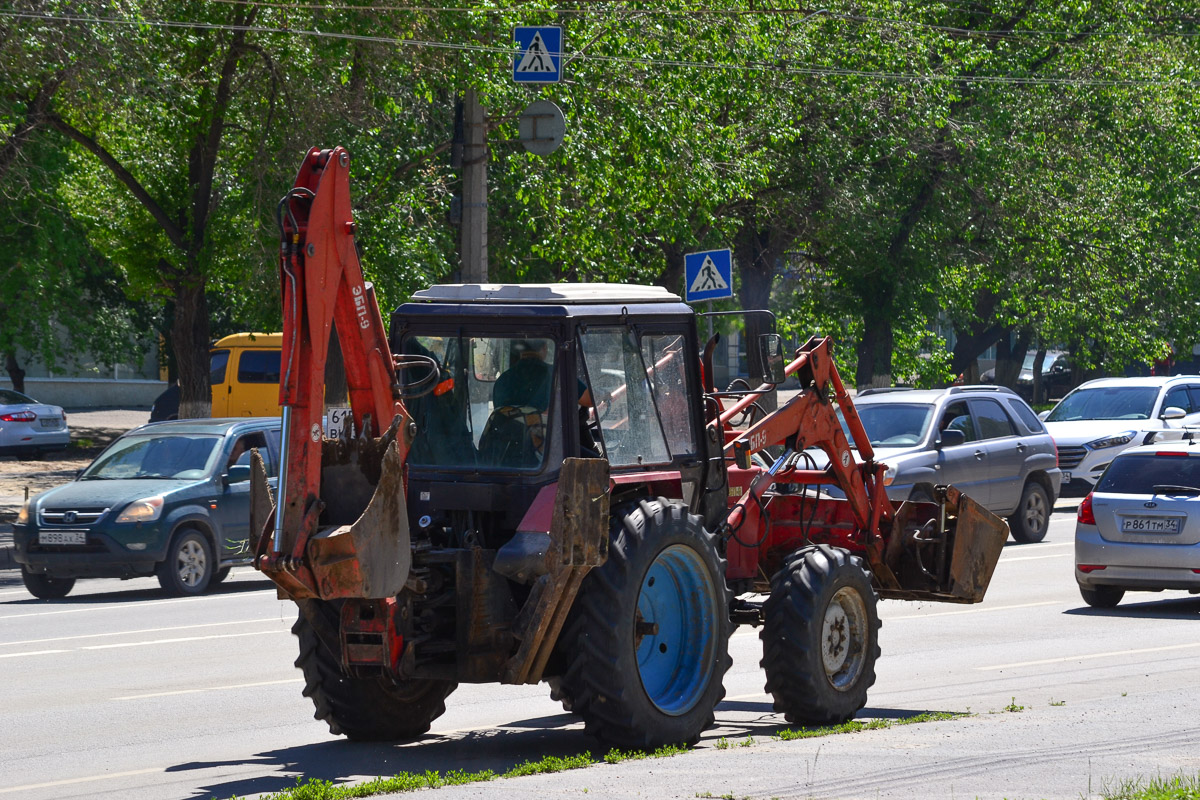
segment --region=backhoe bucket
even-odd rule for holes
[[[1008,524],[953,486],[935,488],[936,503],[904,502],[897,511],[884,558],[899,583],[899,587],[882,587],[878,593],[884,598],[964,603],[977,603],[982,601],[1009,531]]]

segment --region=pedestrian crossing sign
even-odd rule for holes
[[[514,41],[518,48],[513,65],[513,77],[515,82],[534,83],[559,82],[561,77],[562,47],[562,28],[558,26],[548,26],[534,27],[514,27]]]
[[[730,249],[685,254],[685,280],[686,290],[685,294],[687,302],[719,299],[732,297],[732,258]]]

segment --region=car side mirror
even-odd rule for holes
[[[251,466],[244,464],[237,464],[228,468],[224,476],[225,482],[228,485],[249,481],[251,476]]]
[[[1040,421],[1045,421],[1049,415],[1052,409],[1047,409],[1039,412],[1037,416]]]
[[[784,361],[782,337],[778,334],[768,333],[759,335],[758,342],[760,361],[762,368],[761,380],[765,383],[776,385],[783,383],[786,379],[786,367]]]
[[[966,436],[963,431],[954,429],[948,429],[941,432],[938,439],[935,442],[935,448],[939,450],[946,447],[952,447],[964,444],[966,441]]]
[[[1186,416],[1187,412],[1182,408],[1175,406],[1164,408],[1160,415],[1160,419],[1167,420],[1171,420],[1180,419]]]

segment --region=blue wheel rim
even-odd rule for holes
[[[718,632],[719,595],[710,572],[700,555],[690,546],[676,544],[664,549],[656,558],[642,579],[637,605],[638,615],[634,633],[639,675],[648,698],[663,713],[675,716],[684,714],[694,708],[706,692],[715,668],[714,657]]]

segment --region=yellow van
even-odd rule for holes
[[[211,350],[210,379],[212,394],[212,417],[261,416],[275,416],[280,414],[279,393],[282,333],[237,333],[219,339]]]

